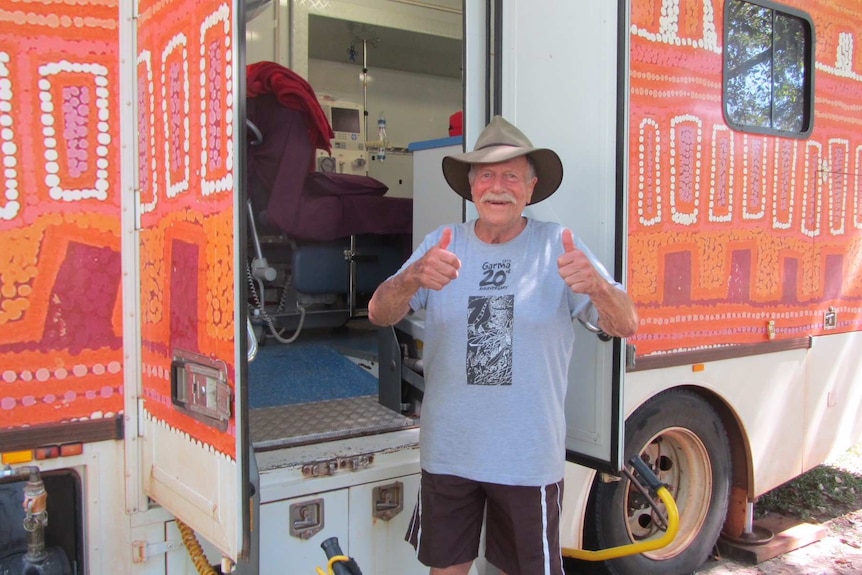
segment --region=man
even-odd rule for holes
[[[430,234],[399,271],[378,287],[369,304],[369,320],[378,325],[393,325],[411,311],[426,309],[424,355],[425,392],[421,414],[420,455],[422,470],[419,499],[407,537],[432,575],[466,575],[477,554],[483,517],[487,507],[485,558],[507,575],[563,575],[559,538],[559,519],[565,458],[564,401],[574,337],[573,317],[596,322],[605,333],[624,338],[634,334],[638,318],[629,297],[570,231],[557,224],[523,217],[524,206],[542,201],[556,191],[562,180],[562,163],[554,151],[535,147],[515,126],[498,116],[483,130],[473,152],[444,157],[442,170],[450,187],[477,206],[477,220],[442,227]]]

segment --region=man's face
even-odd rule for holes
[[[518,221],[531,198],[537,179],[532,173],[527,158],[523,155],[504,162],[492,164],[477,164],[473,166],[473,179],[471,183],[472,198],[478,211],[480,220],[492,226],[502,226],[511,225]]]

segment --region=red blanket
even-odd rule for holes
[[[247,97],[252,97],[266,93],[273,93],[283,106],[305,112],[308,120],[309,137],[315,148],[331,152],[331,140],[334,134],[322,108],[319,103],[313,89],[306,80],[291,70],[276,63],[265,61],[247,65]]]

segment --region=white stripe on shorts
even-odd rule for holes
[[[417,534],[416,540],[417,542],[415,551],[418,559],[422,538],[422,531],[421,527],[422,523],[421,516],[422,518],[422,494],[421,481],[418,491],[418,497],[416,507],[416,512],[413,519],[414,521],[413,529]]]
[[[542,539],[544,563],[544,575],[550,575],[551,571],[549,554],[548,527],[548,514],[546,496],[546,486],[543,485],[540,490],[542,513]]]

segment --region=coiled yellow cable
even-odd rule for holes
[[[194,532],[190,527],[180,520],[176,518],[176,522],[182,538],[183,543],[186,548],[193,563],[199,575],[218,575],[209,563],[200,545]],[[319,567],[316,569],[318,575],[334,575],[333,565],[338,562],[345,562],[350,561],[350,558],[344,555],[336,555],[329,559],[327,566],[328,573]]]
[[[176,518],[176,522],[182,538],[183,543],[186,548],[193,563],[199,575],[217,575],[217,573],[210,564],[205,555],[201,547],[193,530],[183,522]]]

